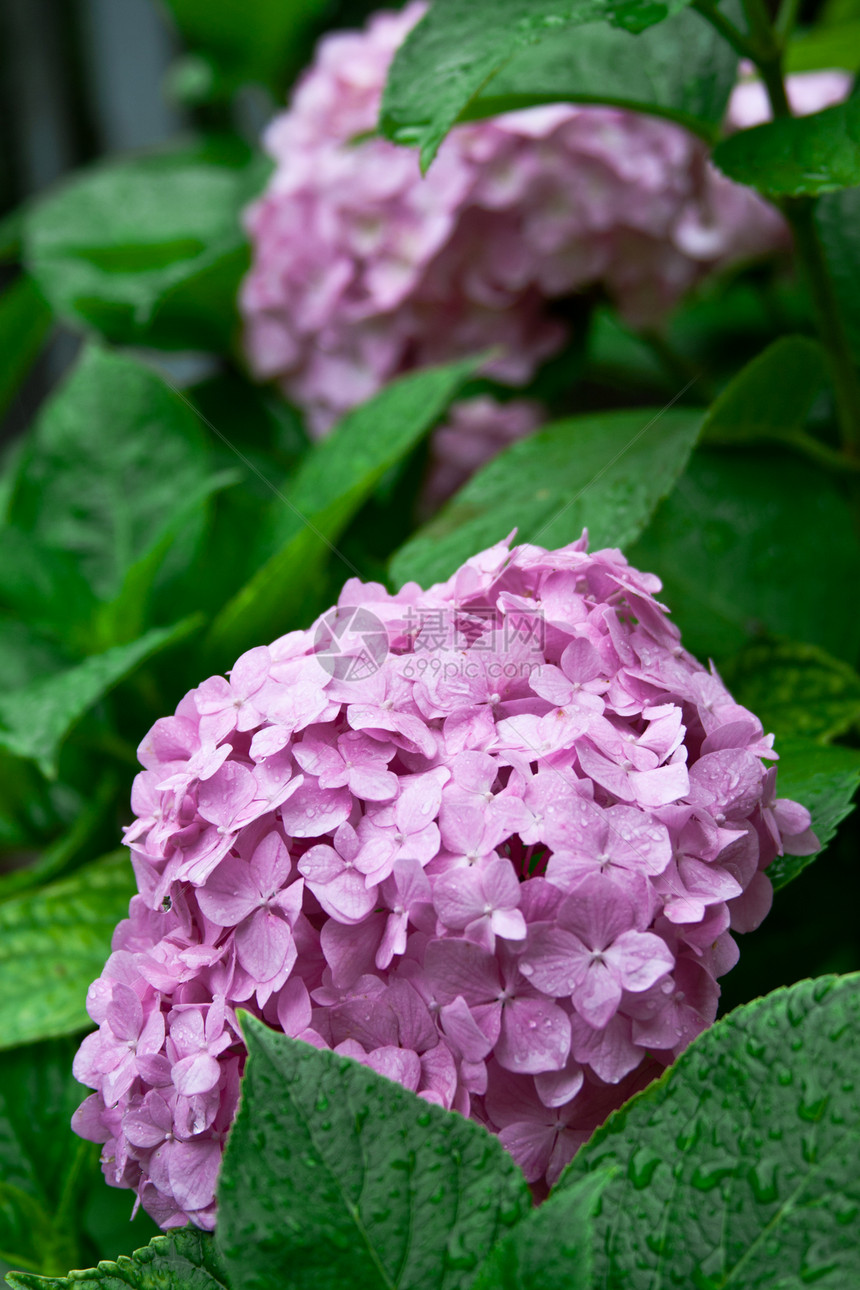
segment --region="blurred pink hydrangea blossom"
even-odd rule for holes
[[[683,646],[657,595],[660,581],[630,567],[617,549],[589,552],[584,538],[558,551],[503,542],[467,561],[448,581],[424,591],[413,582],[393,596],[377,584],[347,583],[337,606],[314,625],[244,654],[228,676],[207,679],[144,737],[132,799],[136,820],[125,832],[140,889],[114,936],[112,954],[87,998],[97,1030],[82,1041],[75,1076],[93,1090],[73,1119],[78,1133],[101,1144],[107,1182],[132,1189],[161,1226],[215,1224],[215,1186],[225,1137],[235,1113],[245,1053],[235,1011],[241,1006],[286,1035],[352,1057],[436,1104],[476,1119],[497,1135],[538,1189],[547,1187],[607,1113],[660,1072],[716,1016],[719,977],[737,961],[732,931],[754,929],[771,905],[767,867],[778,853],[809,854],[818,847],[804,807],[777,798],[772,737]]]
[[[495,349],[487,374],[516,388],[529,382],[540,363],[563,347],[568,330],[551,303],[600,282],[631,324],[653,323],[709,271],[786,245],[787,233],[778,213],[749,189],[734,184],[709,165],[705,144],[672,122],[609,107],[557,105],[520,111],[457,129],[446,139],[426,179],[419,174],[417,152],[365,135],[376,128],[381,93],[393,53],[425,9],[415,2],[400,12],[380,12],[360,31],[325,36],[288,109],[273,118],[263,139],[276,167],[265,193],[245,214],[254,257],[240,296],[249,364],[260,379],[277,380],[287,395],[306,411],[313,434],[324,435],[337,419],[403,370]],[[846,95],[851,79],[839,72],[793,78],[793,96],[799,111],[813,111]],[[758,84],[741,84],[728,115],[743,127],[766,117],[766,106]],[[471,428],[486,460],[496,445],[485,414]],[[501,438],[513,413],[500,408]],[[456,426],[460,439],[469,433],[466,415]]]

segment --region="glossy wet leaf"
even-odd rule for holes
[[[817,342],[802,336],[786,336],[776,341],[744,367],[728,384],[708,411],[702,430],[702,442],[727,445],[774,440],[804,446],[805,440],[801,438],[810,410],[827,379],[827,362],[825,352]]]
[[[854,800],[860,781],[860,750],[838,746],[827,746],[796,738],[780,740],[778,746],[780,757],[778,765],[777,794],[800,802],[811,811],[813,828],[821,844],[820,854],[832,840],[839,825],[854,809]],[[796,878],[817,856],[798,857],[788,855],[775,858],[767,872],[776,890]]]
[[[521,1172],[494,1137],[478,1125],[432,1105],[358,1063],[277,1034],[252,1017],[242,1019],[249,1052],[240,1110],[226,1150],[219,1190],[219,1220],[216,1237],[235,1290],[377,1290],[466,1290],[491,1245],[528,1211],[531,1200]]]
[[[763,641],[752,644],[724,664],[721,674],[735,697],[760,718],[766,730],[781,736],[792,735],[825,741],[843,733],[860,719],[860,676],[853,668],[812,645],[787,641]]]
[[[75,558],[62,549],[42,546],[30,532],[9,525],[0,528],[0,600],[4,613],[27,624],[32,630],[52,640],[61,652],[73,658],[98,650],[100,644],[98,622],[104,603],[98,599]]]
[[[200,625],[199,617],[192,617],[170,627],[152,629],[136,641],[91,656],[78,664],[34,681],[20,689],[0,694],[0,746],[20,757],[35,761],[46,776],[54,776],[61,745],[72,728],[88,709],[144,661],[163,649],[178,642]]]
[[[380,124],[384,134],[397,142],[420,146],[423,167],[429,166],[443,138],[476,96],[485,91],[491,78],[521,51],[544,41],[551,43],[565,36],[566,30],[604,19],[636,33],[684,8],[684,0],[566,0],[460,0],[435,0],[425,18],[412,30],[395,57],[383,97]]]
[[[860,97],[854,96],[842,103],[809,116],[782,118],[735,134],[721,142],[713,152],[714,162],[724,173],[737,182],[750,185],[771,196],[812,196],[860,185]]]
[[[595,1173],[552,1195],[516,1226],[513,1231],[494,1246],[470,1290],[561,1290],[594,1290],[593,1271],[593,1240],[592,1219],[598,1207],[599,1199],[609,1175]]]
[[[664,411],[649,409],[590,414],[553,424],[513,445],[481,469],[429,524],[417,532],[393,557],[392,574],[398,585],[413,579],[425,586],[449,576],[467,557],[504,538],[517,527],[517,542],[535,542],[550,549],[574,541],[588,526],[591,548],[624,546],[633,541],[646,525],[659,501],[667,495],[684,469],[702,420],[697,409],[674,408]]]
[[[390,468],[406,457],[435,424],[460,388],[479,364],[475,359],[413,373],[394,382],[345,417],[329,437],[307,454],[286,490],[272,499],[258,538],[272,554],[218,616],[209,634],[208,644],[216,666],[227,667],[240,651],[291,627],[304,626],[314,611],[306,612],[319,588],[321,568],[328,560],[336,570],[338,583],[356,572],[335,548],[338,537]]]
[[[229,1284],[212,1237],[207,1233],[189,1227],[166,1235],[160,1235],[130,1257],[121,1257],[114,1261],[103,1261],[95,1268],[70,1272],[68,1276],[45,1279],[22,1273],[11,1273],[6,1278],[14,1290],[91,1290],[229,1290]]]
[[[683,10],[638,35],[598,22],[562,31],[521,51],[490,80],[486,87],[467,107],[462,117],[472,120],[543,103],[563,102],[608,103],[676,120],[707,136],[722,119],[736,75],[737,56],[709,24],[691,10]]]
[[[86,991],[100,973],[109,954],[112,934],[118,921],[127,916],[129,901],[136,889],[128,854],[123,850],[79,869],[74,876],[30,893],[0,903],[0,971],[4,987],[0,999],[0,1049],[79,1031],[90,1024],[85,1009]]]
[[[108,600],[119,593],[128,570],[154,548],[191,495],[205,489],[209,475],[206,432],[192,410],[150,368],[129,357],[90,347],[43,411],[30,435],[8,514],[11,524],[25,531],[37,544],[75,556],[81,572],[99,597]]]
[[[852,663],[860,650],[860,616],[845,611],[846,590],[860,581],[860,546],[847,501],[831,476],[812,464],[776,452],[699,450],[639,541],[624,553],[636,567],[653,571],[664,581],[662,597],[682,631],[685,646],[701,658],[713,657],[720,661],[741,649],[750,639],[765,633],[806,641]]]
[[[266,166],[233,141],[212,141],[193,146],[109,161],[76,175],[38,203],[26,221],[24,259],[30,272],[57,314],[74,323],[99,332],[114,343],[148,345],[165,348],[226,350],[236,326],[235,292],[249,259],[239,212],[262,186]]]
[[[594,1221],[594,1285],[619,1290],[753,1290],[814,1284],[825,1290],[846,1290],[857,1270],[860,1181],[856,1166],[860,1132],[860,975],[803,982],[736,1010],[696,1040],[661,1079],[613,1115],[574,1159],[558,1185],[568,1187],[590,1172],[615,1169],[603,1192],[599,1216]]]

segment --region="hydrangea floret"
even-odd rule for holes
[[[562,349],[569,331],[555,302],[599,283],[633,325],[652,324],[708,272],[789,245],[781,216],[750,189],[734,184],[710,165],[704,143],[671,122],[616,108],[560,104],[511,113],[453,130],[426,177],[420,175],[417,153],[374,136],[383,86],[395,50],[425,9],[414,2],[399,12],[380,12],[360,31],[326,35],[287,110],[274,117],[263,139],[276,167],[265,192],[245,215],[254,259],[241,291],[247,358],[259,379],[275,380],[306,413],[317,436],[401,371],[493,349],[486,374],[514,388],[527,384],[542,361]],[[817,110],[849,93],[850,77],[838,72],[791,78],[788,90],[798,112]],[[757,82],[740,83],[729,115],[745,126],[768,116],[765,96]],[[457,427],[479,438],[487,417]],[[493,454],[492,433],[482,458]]]
[[[87,995],[96,1029],[82,1042],[75,1076],[93,1090],[74,1117],[78,1133],[101,1144],[107,1182],[132,1189],[161,1226],[214,1226],[216,1181],[226,1134],[235,1114],[245,1054],[237,1010],[246,1009],[286,1035],[349,1056],[441,1106],[474,1118],[498,1135],[538,1191],[547,1187],[607,1113],[660,1072],[716,1016],[719,978],[738,958],[732,932],[754,929],[771,905],[767,865],[785,850],[800,856],[818,848],[804,807],[776,798],[773,738],[684,647],[657,596],[659,579],[632,569],[617,549],[588,552],[586,536],[559,551],[503,542],[467,561],[448,581],[424,591],[413,582],[391,595],[380,585],[348,581],[336,607],[314,625],[243,654],[228,676],[207,679],[144,737],[132,801],[136,818],[125,833],[140,890],[115,934],[111,959]]]

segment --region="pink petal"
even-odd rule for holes
[[[172,1191],[177,1203],[183,1210],[192,1212],[204,1208],[214,1200],[216,1182],[221,1160],[221,1146],[215,1139],[175,1143],[168,1159],[168,1172]]]
[[[570,1050],[570,1025],[568,1017],[558,1006],[544,999],[516,998],[506,1002],[502,1011],[502,1023],[500,1037],[495,1050],[496,1059],[503,1068],[522,1074],[532,1074],[563,1069]]]
[[[283,918],[266,909],[258,909],[238,926],[235,935],[238,959],[242,967],[261,983],[271,980],[281,971],[291,954],[295,960],[296,951],[289,925]]]
[[[173,1066],[172,1075],[174,1085],[178,1092],[186,1096],[205,1093],[216,1086],[220,1077],[221,1069],[218,1061],[206,1052],[201,1052],[182,1059]]]
[[[623,988],[635,992],[647,989],[674,967],[674,956],[662,938],[653,934],[629,931],[622,934],[606,952],[606,959],[618,973]]]

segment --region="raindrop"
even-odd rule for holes
[[[755,1198],[759,1203],[770,1204],[778,1199],[778,1191],[776,1181],[776,1162],[764,1159],[760,1161],[750,1170],[749,1181]]]
[[[650,1184],[654,1174],[661,1161],[661,1157],[651,1149],[644,1147],[636,1151],[630,1160],[628,1168],[628,1175],[635,1189],[642,1190]]]
[[[692,1178],[693,1186],[702,1191],[709,1191],[719,1184],[723,1179],[733,1176],[737,1166],[737,1161],[731,1157],[725,1156],[712,1161],[699,1164],[694,1171]]]
[[[814,1123],[821,1119],[829,1101],[829,1095],[816,1096],[812,1090],[805,1090],[803,1097],[798,1106],[798,1113],[801,1119]]]

